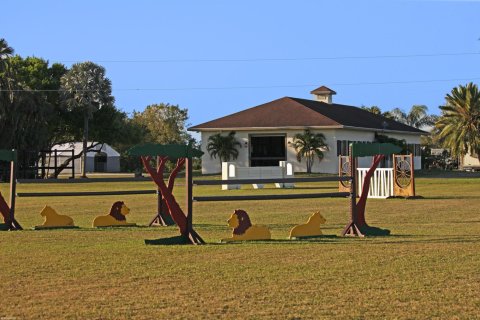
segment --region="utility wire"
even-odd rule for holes
[[[237,86],[215,87],[194,87],[172,88],[126,88],[114,89],[111,91],[181,91],[212,90],[225,90],[248,89],[265,89],[286,88],[290,88],[313,87],[318,86],[318,83],[316,84],[281,85],[255,86]],[[354,86],[377,85],[403,84],[428,83],[459,81],[466,81],[479,80],[480,77],[472,77],[470,78],[440,79],[424,80],[393,81],[381,82],[368,82],[346,83],[328,83],[327,86]],[[58,89],[20,89],[12,90],[0,89],[0,92],[53,92],[63,92],[66,90]],[[100,90],[75,90],[78,92],[97,92]]]
[[[289,58],[285,57],[271,58],[251,58],[229,59],[152,59],[140,60],[142,59],[134,60],[93,60],[94,62],[101,63],[185,63],[208,62],[214,63],[215,62],[266,62],[270,61],[274,62],[279,61],[304,61],[327,60],[344,60],[367,59],[385,59],[408,58],[418,58],[439,57],[472,56],[476,56],[480,55],[480,52],[460,52],[458,53],[438,53],[416,54],[394,55],[383,55],[361,56],[341,56],[319,57],[305,57]],[[66,63],[76,63],[82,61],[76,60],[54,60],[56,61]]]

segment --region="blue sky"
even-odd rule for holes
[[[378,105],[385,111],[397,107],[407,110],[414,104],[425,104],[436,115],[445,95],[455,86],[472,81],[480,84],[480,1],[372,1],[254,0],[232,1],[222,0],[160,1],[148,0],[126,1],[77,1],[51,0],[35,1],[3,0],[0,34],[22,56],[32,55],[45,58],[52,62],[62,62],[69,66],[74,62],[90,60],[103,65],[112,83],[117,106],[127,112],[143,110],[147,105],[160,102],[176,104],[189,109],[191,125],[197,124],[285,96],[310,98],[309,92],[317,86],[326,85],[338,92],[333,102],[354,105]]]

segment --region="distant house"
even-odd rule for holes
[[[107,144],[99,144],[92,151],[87,152],[86,169],[87,172],[106,172],[111,173],[120,172],[120,154],[109,145]],[[81,153],[83,149],[83,142],[74,142],[65,144],[55,145],[51,150],[57,150],[57,155],[58,166],[66,160],[72,155],[71,151],[67,151],[73,149],[76,156]],[[83,157],[82,157],[75,160],[74,166],[75,168],[75,174],[81,174],[83,169]],[[64,169],[61,174],[71,175],[71,169]],[[54,154],[52,154],[49,162],[53,161]],[[93,142],[88,142],[89,147]]]
[[[189,128],[188,130],[201,133],[202,149],[205,153],[202,159],[202,170],[204,174],[221,172],[221,167],[218,159],[212,159],[206,150],[208,139],[211,135],[221,132],[227,133],[231,131],[236,131],[236,137],[243,147],[239,149],[239,155],[235,162],[240,166],[250,167],[261,166],[277,166],[280,161],[288,161],[294,163],[294,170],[298,172],[306,171],[306,163],[296,161],[296,154],[293,144],[295,134],[301,133],[306,129],[324,134],[329,148],[320,164],[317,160],[312,168],[312,172],[334,173],[338,172],[338,155],[347,155],[349,142],[360,141],[373,142],[377,133],[398,139],[405,139],[411,151],[414,155],[415,169],[421,169],[420,136],[429,134],[421,130],[369,112],[357,107],[332,103],[332,97],[336,92],[324,86],[311,91],[315,100],[285,97],[204,123]],[[360,166],[369,166],[371,158],[360,159]]]

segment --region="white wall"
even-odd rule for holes
[[[324,152],[324,159],[320,162],[316,159],[312,168],[312,172],[331,173],[338,173],[337,140],[364,141],[370,142],[374,140],[375,133],[373,131],[346,129],[324,129],[320,130],[311,130],[315,133],[324,133],[328,147],[330,151]],[[295,150],[292,146],[295,134],[299,133],[303,133],[303,130],[266,130],[264,131],[236,131],[236,137],[242,146],[239,150],[239,157],[235,160],[230,160],[238,165],[246,167],[249,166],[249,135],[254,134],[286,134],[287,148],[287,157],[286,161],[293,162],[295,172],[306,172],[305,159],[299,163],[296,158],[296,154]],[[221,172],[221,165],[219,159],[212,159],[207,151],[208,138],[212,135],[218,133],[218,131],[212,132],[207,132],[203,131],[201,134],[201,150],[205,153],[202,157],[202,174],[212,174]],[[420,144],[420,136],[414,135],[406,135],[387,133],[388,136],[398,139],[404,139],[410,144]],[[371,157],[359,158],[359,167],[370,167],[372,161]],[[415,168],[420,169],[421,157],[414,157]],[[228,134],[229,130],[223,133]]]
[[[471,154],[468,154],[464,156],[463,161],[463,166],[466,167],[480,167],[480,162],[477,158],[472,156]]]

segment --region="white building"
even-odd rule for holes
[[[235,137],[241,144],[238,158],[234,161],[240,166],[250,167],[261,166],[277,166],[280,160],[294,163],[294,171],[299,172],[306,172],[306,166],[304,161],[298,163],[293,145],[294,136],[298,133],[303,133],[305,129],[324,134],[329,150],[324,153],[324,158],[320,163],[316,160],[311,172],[338,173],[338,155],[346,155],[348,143],[357,141],[374,142],[376,134],[386,135],[393,138],[405,140],[414,154],[415,168],[421,169],[420,136],[428,133],[421,130],[369,112],[357,107],[332,103],[332,97],[336,92],[326,87],[322,86],[310,92],[314,95],[314,100],[285,97],[189,128],[188,130],[201,133],[202,149],[205,153],[202,158],[202,173],[206,174],[222,172],[219,159],[212,158],[206,150],[209,136],[220,132],[227,134],[231,131],[236,131]],[[359,165],[368,167],[371,162],[371,158],[359,159]]]
[[[105,143],[103,144],[98,144],[95,142],[88,142],[88,146],[97,144],[91,151],[87,152],[86,169],[87,172],[110,172],[108,173],[120,172],[120,154],[109,145]],[[71,157],[72,153],[71,151],[73,148],[75,156],[81,153],[83,149],[83,142],[74,142],[65,144],[55,145],[51,150],[57,150],[57,161],[59,166],[61,164],[66,160]],[[82,157],[75,160],[74,166],[76,175],[82,174],[83,166],[83,157]],[[61,174],[71,175],[73,169],[64,169]],[[52,153],[50,159],[46,159],[50,161],[50,166],[53,166],[54,157],[54,153]],[[73,164],[69,164],[70,167]]]
[[[476,170],[476,171],[480,170],[480,161],[475,153],[470,153],[469,151],[463,158],[461,162],[461,168],[465,170]]]

